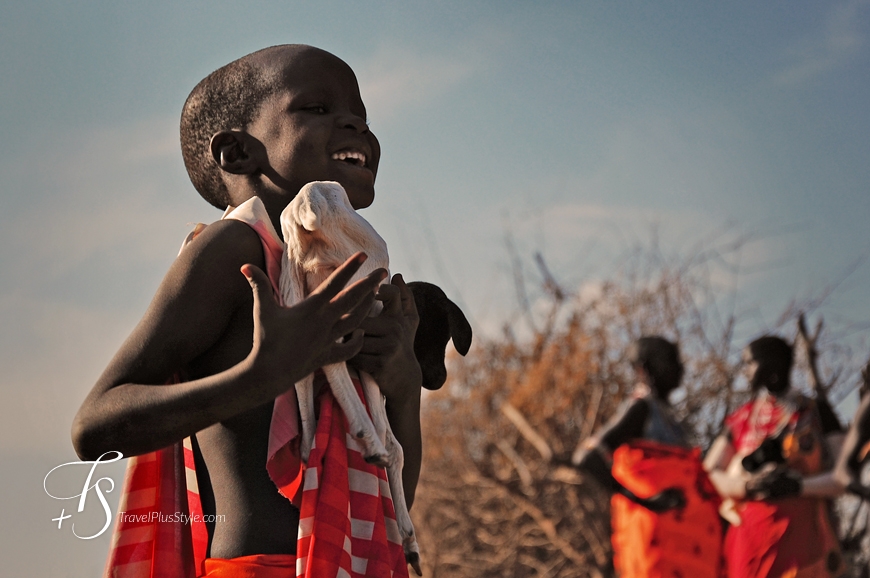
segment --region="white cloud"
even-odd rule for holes
[[[832,7],[823,27],[815,37],[806,39],[789,50],[786,57],[789,62],[774,78],[775,83],[786,85],[798,84],[839,66],[862,49],[865,43],[865,39],[861,25],[870,1],[866,0],[848,0]]]
[[[456,85],[471,77],[480,64],[481,56],[475,49],[463,50],[461,54],[433,54],[414,52],[409,48],[382,46],[369,61],[360,65],[358,75],[364,100],[369,105],[369,116],[377,124],[385,123],[397,116],[407,108],[429,102],[448,92]]]

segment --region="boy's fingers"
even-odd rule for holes
[[[377,269],[365,277],[355,282],[338,293],[331,301],[339,310],[345,310],[353,307],[364,299],[368,300],[369,296],[373,302],[375,295],[375,291],[377,287],[384,279],[388,275],[385,269]]]
[[[395,347],[395,341],[383,335],[372,334],[370,331],[365,328],[365,324],[361,324],[359,328],[365,332],[365,341],[363,349],[360,353],[375,355],[381,355],[390,353]]]
[[[358,328],[364,319],[366,319],[371,309],[374,299],[373,294],[368,294],[348,312],[341,317],[333,326],[331,333],[331,338],[336,339],[345,335]]]
[[[362,264],[366,261],[367,257],[366,253],[358,252],[348,259],[334,271],[327,279],[311,292],[311,296],[320,295],[330,300],[341,291],[359,269]]]
[[[418,317],[417,307],[411,290],[407,285],[400,273],[396,273],[392,278],[391,283],[399,288],[399,292],[401,297],[402,312],[407,316]]]
[[[337,363],[349,360],[357,354],[362,347],[364,340],[363,341],[364,332],[358,329],[353,331],[350,337],[342,343],[336,343],[331,346],[326,358],[325,365]]]
[[[254,303],[255,308],[261,308],[267,304],[271,305],[276,303],[273,294],[271,284],[266,274],[258,267],[252,264],[245,264],[240,269],[241,273],[246,277],[253,291]]]
[[[376,299],[384,303],[384,313],[391,316],[395,315],[401,312],[401,297],[399,288],[391,284],[383,284],[378,289]]]

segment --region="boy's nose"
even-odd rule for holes
[[[353,114],[345,114],[337,116],[337,124],[342,128],[349,128],[361,133],[367,132],[368,128],[365,119]]]

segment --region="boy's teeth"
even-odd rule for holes
[[[352,151],[343,151],[341,152],[335,153],[331,156],[333,160],[345,161],[351,159],[358,162],[355,164],[361,165],[361,166],[365,165],[366,158],[364,154],[360,152]]]

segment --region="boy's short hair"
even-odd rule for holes
[[[291,47],[286,45],[266,48],[238,59],[214,71],[196,85],[188,97],[183,107],[180,124],[180,135],[182,154],[187,171],[193,185],[203,198],[217,208],[224,210],[230,203],[229,194],[222,178],[220,169],[211,157],[210,146],[211,137],[219,131],[245,128],[253,121],[264,100],[276,92],[279,87],[279,76],[271,73],[255,62],[255,56],[267,51]]]

